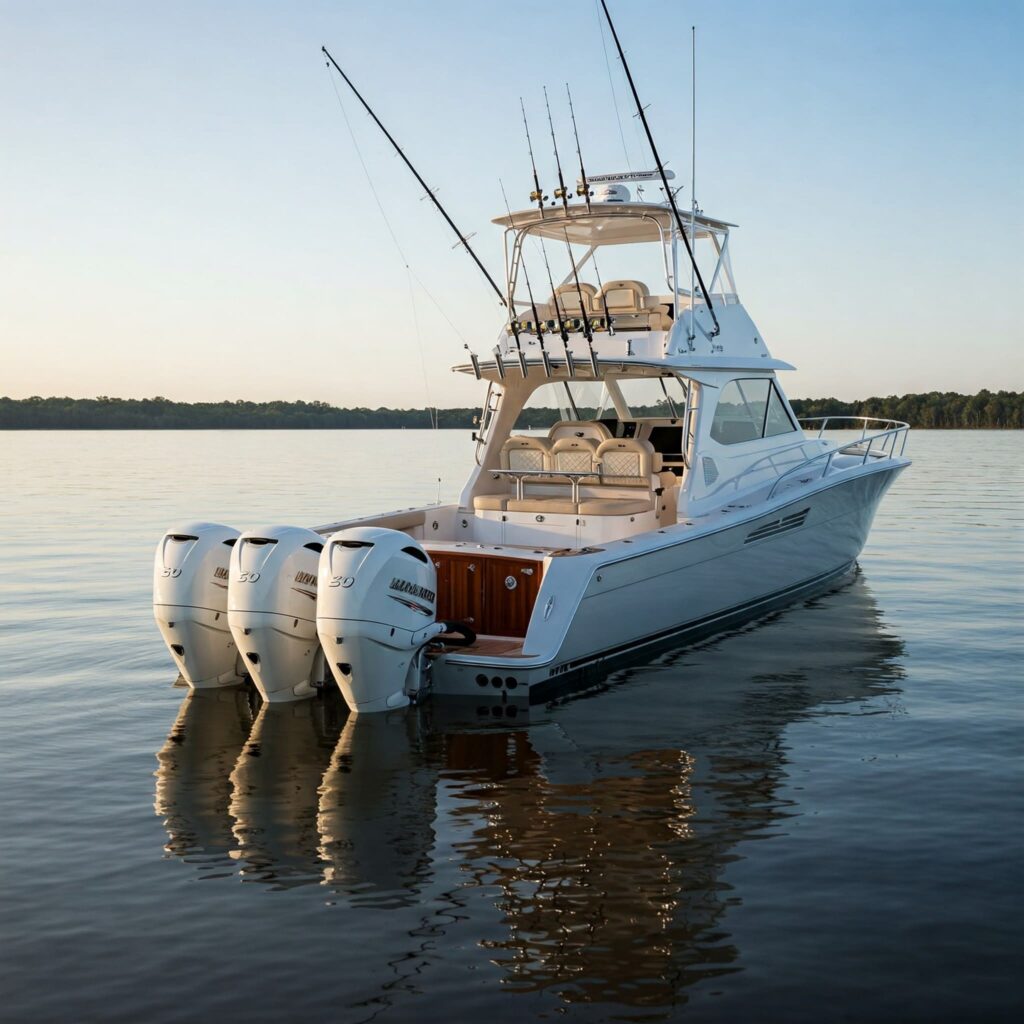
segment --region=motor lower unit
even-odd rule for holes
[[[267,702],[287,702],[311,696],[324,674],[316,628],[317,584],[318,563],[323,545],[322,537],[310,530],[297,527],[276,526],[244,531],[233,548],[229,567],[228,622],[245,668]]]
[[[170,529],[161,539],[155,552],[153,605],[156,622],[179,671],[189,685],[198,689],[237,684],[242,678],[236,645],[228,626],[228,601],[229,561],[240,531],[220,524],[193,522]]]

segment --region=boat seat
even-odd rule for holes
[[[609,516],[614,515],[631,515],[647,513],[653,510],[654,504],[650,499],[599,498],[582,499],[579,505],[579,514],[584,516],[589,515]]]
[[[606,303],[609,312],[612,316],[638,314],[644,313],[646,309],[646,302],[650,296],[648,287],[640,281],[623,279],[606,283],[602,292],[596,301],[597,307],[603,312]]]
[[[575,283],[560,286],[555,290],[554,301],[547,305],[559,308],[568,317],[592,316],[599,310],[596,304],[598,292],[593,285],[581,282],[578,290],[583,294],[583,306],[581,311],[580,298]]]
[[[577,515],[577,505],[569,498],[533,496],[520,499],[510,499],[507,503],[507,510],[513,512],[528,512],[547,515],[561,514],[568,515]]]
[[[551,450],[551,469],[556,472],[579,473],[594,473],[593,477],[585,479],[580,483],[598,483],[596,455],[599,447],[599,441],[589,437],[563,437],[553,443]],[[565,484],[571,488],[571,484],[567,480]]]
[[[525,435],[513,435],[506,440],[501,449],[499,457],[500,468],[511,470],[530,470],[543,471],[551,468],[551,452],[552,444],[548,438]],[[502,511],[507,508],[508,502],[516,492],[514,482],[510,478],[496,477],[500,484],[501,489],[495,492],[476,495],[473,499],[474,510]]]
[[[565,438],[592,438],[598,442],[611,439],[613,435],[606,424],[596,421],[577,421],[564,420],[556,422],[549,430],[548,437],[553,443]]]
[[[630,438],[613,438],[599,445],[596,458],[600,472],[600,486],[587,488],[579,509],[581,515],[629,515],[657,511],[659,523],[675,522],[678,482],[674,474],[662,470],[662,457],[649,441]]]

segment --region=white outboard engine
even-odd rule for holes
[[[267,702],[286,702],[312,696],[324,673],[316,632],[317,570],[323,539],[311,530],[297,527],[275,526],[245,531],[238,539],[231,554],[228,600],[228,622],[243,663],[263,697]]]
[[[161,633],[183,678],[193,689],[209,688],[240,683],[243,677],[237,662],[238,652],[229,628],[227,609],[229,572],[229,560],[240,531],[220,524],[193,522],[171,529],[163,536],[156,549],[154,564],[154,615]]]
[[[352,712],[377,712],[405,706],[420,689],[426,673],[423,649],[435,636],[458,629],[472,643],[471,631],[461,625],[436,621],[436,572],[433,562],[417,541],[404,533],[384,528],[358,527],[332,534],[320,557],[317,629],[327,662]]]

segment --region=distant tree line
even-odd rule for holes
[[[442,409],[338,408],[324,402],[282,401],[257,403],[239,400],[209,403],[182,403],[159,397],[149,399],[34,397],[23,399],[0,398],[0,429],[387,429],[474,428],[479,414],[478,408],[454,408]],[[938,429],[1024,429],[1024,393],[984,390],[974,395],[934,392],[845,402],[832,398],[791,400],[797,416],[853,415],[894,419],[908,422],[912,427]],[[516,429],[549,426],[562,417],[558,409],[530,408],[523,411]],[[667,415],[665,407],[637,410],[638,414]],[[580,410],[581,416],[595,416],[595,409]]]

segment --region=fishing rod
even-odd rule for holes
[[[568,205],[567,190],[564,180],[560,161],[550,108],[546,86],[543,87],[545,103],[556,163],[559,184],[559,188],[554,191],[554,195],[556,199],[561,199],[564,209],[567,215],[569,209]]]
[[[534,318],[545,376],[550,378],[552,375],[550,359],[543,341],[543,327],[535,301],[522,247],[520,245],[520,262],[522,267],[530,304]],[[499,179],[504,202],[510,217],[511,213],[507,197],[502,183]],[[524,377],[527,375],[525,357],[520,350],[520,361]]]
[[[577,187],[577,194],[584,197],[587,205],[588,213],[591,212],[591,194],[587,177],[585,171],[577,125],[575,118],[570,88],[568,83],[566,83],[567,94],[580,169],[581,187]],[[605,322],[609,334],[614,335],[614,328],[600,276],[595,251],[591,257],[603,304],[605,315]]]
[[[525,354],[522,348],[520,336],[520,328],[514,302],[510,293],[510,325],[515,341],[520,368],[524,379],[528,376],[528,371]],[[511,212],[503,183],[499,177],[499,184],[507,211],[511,220]],[[524,261],[522,261],[523,271],[529,289],[529,275]]]
[[[609,12],[606,0],[600,1],[621,61],[642,123],[660,176],[676,222],[679,233],[682,238],[698,283],[714,325],[711,336],[717,336],[720,332],[720,326],[685,229],[662,163],[637,90],[622,47]]]
[[[567,319],[564,303],[559,307],[559,297],[554,285],[543,237],[540,237],[540,245],[553,300],[559,316],[560,330],[566,361],[567,370],[569,377],[575,377],[575,362],[569,347],[569,338],[567,326]]]
[[[580,169],[581,184],[576,190],[578,196],[582,196],[586,202],[588,213],[591,213],[591,194],[582,156],[579,137],[570,88],[566,82],[567,95]]]
[[[545,210],[544,203],[547,198],[540,186],[538,174],[536,166],[524,103],[522,97],[520,97],[521,107],[525,131],[531,163],[535,190],[529,194],[531,202],[536,202],[543,218]]]
[[[466,237],[460,230],[393,137],[388,131],[349,78],[323,45],[322,51],[366,110],[417,180],[457,237],[460,244],[474,261],[498,297],[502,306],[507,306],[506,300],[500,288],[469,244]]]
[[[588,344],[591,367],[595,380],[599,377],[598,363],[593,344],[593,334],[592,327],[586,313],[585,304],[576,266],[567,232],[563,227],[564,237],[570,264],[572,268],[575,285],[581,309],[584,333]]]

